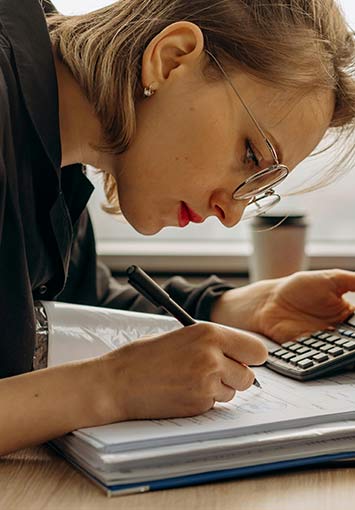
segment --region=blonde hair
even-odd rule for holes
[[[291,88],[306,92],[316,88],[333,90],[336,98],[334,113],[329,128],[335,128],[339,134],[349,136],[354,125],[355,109],[355,82],[353,74],[355,50],[354,35],[347,25],[339,7],[334,0],[222,0],[208,2],[204,0],[120,0],[111,5],[87,14],[76,16],[53,15],[48,17],[48,25],[52,42],[61,60],[66,64],[93,106],[105,132],[105,142],[99,149],[118,154],[126,150],[134,137],[136,127],[135,102],[142,93],[141,74],[141,63],[144,50],[152,39],[162,30],[171,23],[184,20],[192,22],[199,26],[203,33],[206,47],[225,66],[242,68],[252,75],[281,87]],[[110,206],[105,209],[116,214],[120,209],[115,181],[111,175],[105,173],[104,180],[106,196]],[[213,78],[210,72],[216,66],[211,60],[206,69],[206,77]]]

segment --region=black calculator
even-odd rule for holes
[[[323,376],[327,376],[332,375],[336,372],[355,368],[355,314],[348,318],[345,322],[338,325],[334,331],[318,331],[307,336],[300,337],[294,341],[287,342],[269,349],[269,355],[265,365],[269,368],[283,375],[300,380],[308,380]]]

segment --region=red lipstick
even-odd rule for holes
[[[190,223],[191,222],[197,223],[201,223],[205,220],[204,219],[188,206],[185,202],[181,202],[181,206],[180,206],[178,215],[179,225],[180,227],[184,227]]]

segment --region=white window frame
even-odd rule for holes
[[[97,252],[101,260],[115,272],[124,272],[129,265],[136,264],[143,266],[147,271],[162,272],[205,273],[246,273],[248,269],[248,260],[252,252],[251,242],[241,242],[236,243],[224,242],[213,243],[207,242],[185,242],[163,241],[156,242],[142,241],[97,241]],[[332,243],[308,243],[306,249],[310,269],[325,269],[340,268],[355,270],[355,243],[336,244]]]

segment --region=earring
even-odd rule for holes
[[[151,87],[153,86],[148,86],[150,87],[144,87],[144,96],[148,98],[154,95],[156,91]]]

